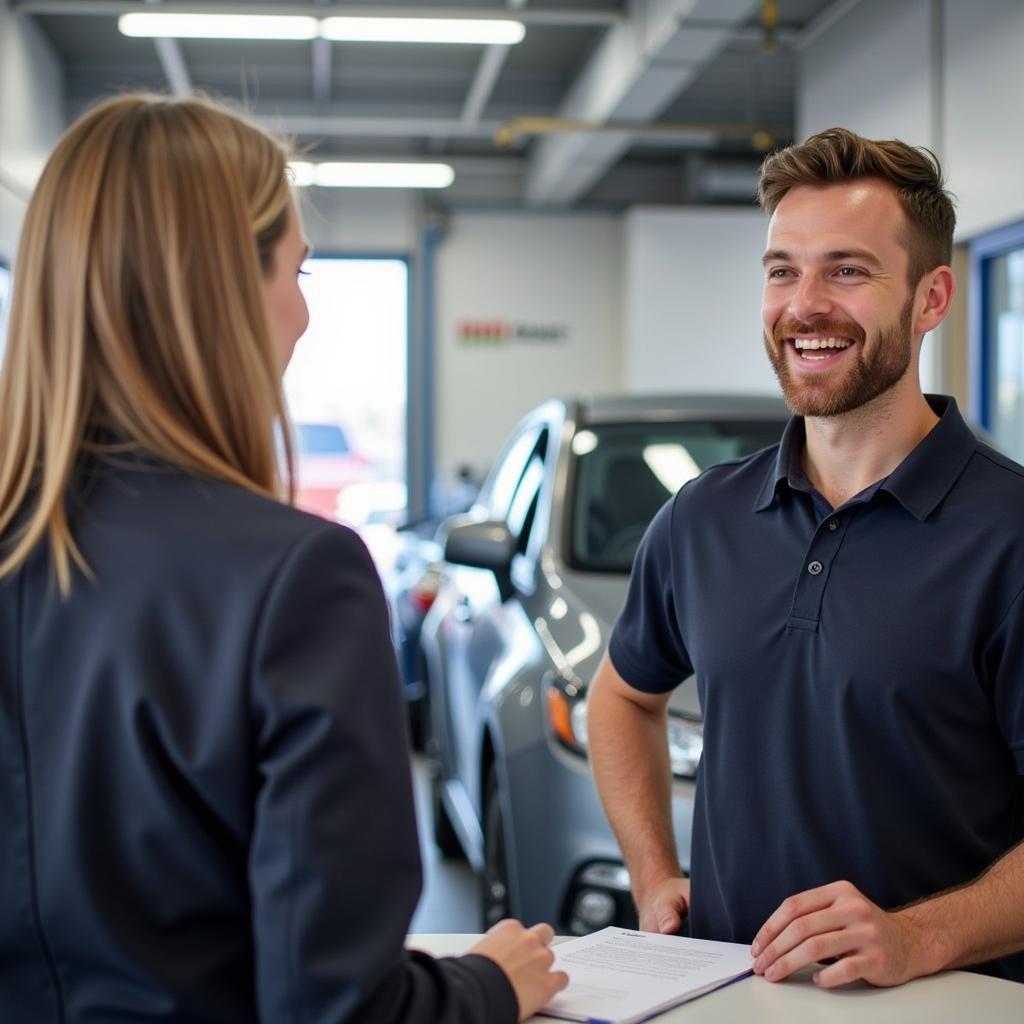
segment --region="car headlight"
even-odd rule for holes
[[[586,758],[588,749],[587,730],[586,690],[574,682],[550,672],[545,678],[546,704],[549,725],[554,735],[565,747]],[[668,745],[672,774],[681,778],[693,778],[696,774],[703,747],[702,721],[670,710],[668,721]]]

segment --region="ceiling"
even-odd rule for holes
[[[135,88],[205,93],[241,102],[266,125],[289,136],[313,158],[446,160],[456,169],[455,184],[433,198],[440,206],[618,209],[637,203],[749,203],[763,149],[793,141],[798,51],[855,4],[856,0],[451,0],[443,4],[414,0],[285,2],[281,0],[147,0],[12,0],[12,9],[33,16],[63,62],[68,114],[72,117],[103,95]],[[117,30],[117,14],[157,8],[169,11],[288,13],[515,17],[527,25],[523,43],[507,46],[131,39]],[[516,118],[558,118],[554,124],[514,122]],[[503,145],[495,136],[505,126]]]

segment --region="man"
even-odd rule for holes
[[[794,415],[778,447],[708,470],[665,506],[650,527],[634,563],[630,592],[589,696],[589,737],[597,785],[629,866],[642,929],[751,943],[755,971],[774,982],[819,961],[814,980],[826,988],[860,979],[889,986],[946,968],[966,966],[1024,981],[1024,690],[1024,469],[974,439],[951,398],[923,396],[917,379],[921,341],[948,313],[955,287],[949,265],[955,216],[935,159],[900,142],[873,142],[836,128],[767,158],[759,198],[770,215],[762,309],[765,347]],[[665,723],[670,690],[695,672],[706,722],[693,825],[690,880],[681,876],[672,831]]]

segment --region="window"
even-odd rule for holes
[[[302,285],[310,310],[310,326],[298,343],[283,381],[295,434],[297,504],[308,511],[344,521],[361,530],[375,557],[384,558],[364,529],[385,499],[393,503],[406,485],[406,402],[409,276],[406,261],[396,258],[316,258],[307,259]]]
[[[1015,459],[1024,461],[1024,222],[977,239],[971,246],[973,311],[972,338],[978,357],[976,361],[978,378],[974,382],[979,401],[975,414],[992,434],[998,447]]]
[[[508,446],[485,488],[488,516],[495,520],[504,520],[508,518],[511,501],[525,470],[527,460],[534,449],[536,441],[536,427],[519,433]]]
[[[571,562],[577,569],[628,574],[642,536],[658,510],[684,484],[715,463],[749,454],[779,441],[786,423],[782,419],[773,422],[689,421],[674,423],[601,424],[578,432],[573,439]]]

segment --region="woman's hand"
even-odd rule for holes
[[[495,962],[506,974],[514,990],[518,1002],[520,1022],[530,1017],[568,984],[568,976],[563,972],[550,970],[555,956],[549,947],[554,934],[553,930],[548,924],[539,924],[527,929],[516,920],[503,920],[491,928],[469,952],[487,957]]]

